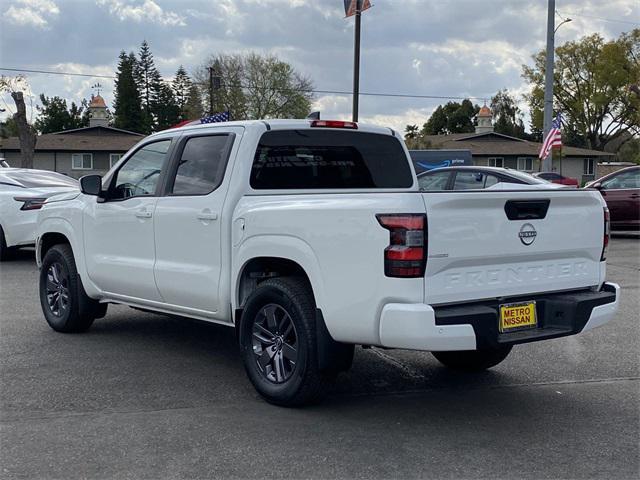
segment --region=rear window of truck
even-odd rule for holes
[[[398,139],[393,136],[360,132],[328,130],[280,130],[265,132],[262,136],[255,154],[249,185],[254,189],[357,189],[380,188],[407,188],[412,186],[413,178],[408,159]]]

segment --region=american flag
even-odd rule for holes
[[[206,116],[200,119],[199,123],[204,124],[212,123],[225,122],[230,120],[230,113],[228,111],[217,113]],[[198,123],[197,121],[193,123]]]
[[[361,12],[371,7],[370,0],[344,0],[345,15],[348,17],[355,15],[358,8]]]
[[[547,157],[553,147],[562,147],[561,131],[561,127],[562,121],[560,112],[557,116],[553,121],[551,128],[546,137],[544,141],[541,149],[539,154],[539,158],[543,159]]]
[[[169,128],[178,128],[189,125],[194,125],[214,123],[230,121],[230,113],[227,111],[223,112],[217,113],[209,115],[197,120],[185,120]]]

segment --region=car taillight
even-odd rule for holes
[[[606,260],[606,256],[610,237],[610,213],[608,207],[603,207],[604,213],[604,228],[603,243],[603,247],[601,257],[601,261]]]
[[[425,272],[427,253],[427,218],[425,214],[378,214],[376,217],[381,226],[390,231],[390,244],[384,249],[384,265],[385,275],[389,277],[414,278],[422,277]]]
[[[44,204],[47,199],[46,198],[26,197],[14,197],[14,200],[20,202],[24,202],[20,209],[21,210],[33,210],[40,209]]]
[[[358,129],[357,123],[348,121],[328,120],[313,120],[311,123],[311,127],[337,128],[350,129]]]

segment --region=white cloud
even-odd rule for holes
[[[46,28],[48,25],[48,20],[52,17],[56,17],[59,13],[59,9],[55,2],[51,0],[17,0],[17,5],[12,5],[5,11],[4,16],[11,23],[21,26],[30,26],[38,28]]]
[[[165,11],[153,0],[145,0],[141,3],[131,3],[124,0],[97,0],[98,5],[108,7],[110,14],[114,15],[121,21],[131,20],[137,23],[149,22],[166,26],[182,26],[186,25],[184,17],[172,11]]]

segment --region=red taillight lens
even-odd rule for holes
[[[350,129],[358,129],[357,123],[353,122],[346,121],[330,120],[313,120],[311,123],[311,127],[337,128]]]
[[[42,207],[47,199],[46,198],[24,197],[14,197],[14,200],[20,202],[24,202],[20,209],[21,210],[34,210],[42,208]]]
[[[425,214],[378,214],[376,217],[381,226],[390,231],[390,245],[384,249],[384,263],[385,275],[389,277],[412,278],[422,277],[425,273],[427,245],[427,219]]]
[[[610,213],[607,207],[604,207],[604,228],[603,243],[603,247],[601,257],[601,261],[606,260],[606,256],[610,237]]]

